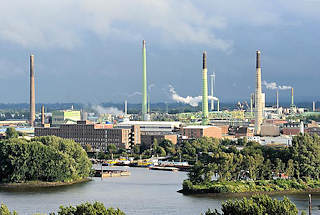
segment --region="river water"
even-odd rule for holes
[[[188,176],[183,172],[171,172],[150,170],[142,168],[128,168],[132,176],[107,178],[102,180],[94,177],[92,181],[85,183],[62,187],[41,188],[6,190],[0,190],[0,202],[5,203],[11,210],[14,209],[20,214],[28,214],[56,212],[60,205],[73,205],[88,201],[98,201],[103,202],[105,206],[119,208],[129,215],[162,215],[166,214],[171,215],[199,215],[204,212],[209,208],[220,208],[222,202],[228,198],[221,196],[197,195],[185,195],[175,192],[181,188],[181,183]],[[291,194],[287,196],[296,204],[299,209],[307,210],[308,206],[308,198],[307,194]],[[320,204],[320,194],[313,194],[313,214],[320,214],[319,206]],[[273,196],[276,198],[283,198],[280,196]]]

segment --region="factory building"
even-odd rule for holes
[[[267,124],[262,124],[261,129],[261,136],[280,136],[280,127],[276,125],[270,124],[265,123]]]
[[[147,134],[145,135],[141,135],[141,145],[148,146],[146,147],[152,146],[156,139],[158,143],[159,143],[164,140],[168,140],[172,142],[175,146],[177,143],[177,134]]]
[[[152,133],[156,132],[157,133],[161,132],[162,133],[169,133],[173,132],[178,131],[181,125],[181,122],[177,122],[153,121],[128,121],[126,122],[122,122],[116,125],[117,128],[130,128],[135,125],[138,125],[140,128],[142,134]]]
[[[44,128],[35,128],[35,136],[51,136],[51,135],[63,138],[72,139],[77,142],[84,146],[88,144],[91,145],[94,151],[106,151],[108,144],[113,144],[120,148],[130,148],[131,144],[135,144],[134,137],[137,137],[132,133],[132,129],[113,128],[107,124],[94,124],[88,121],[78,121],[77,124],[65,124],[58,127]]]
[[[81,113],[80,111],[72,110],[60,110],[58,111],[54,111],[52,114],[52,125],[72,124],[74,124],[78,123],[76,122],[81,120]]]
[[[222,138],[222,129],[218,127],[214,126],[189,126],[181,128],[181,135],[186,139],[195,139],[203,137]]]

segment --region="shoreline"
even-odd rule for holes
[[[71,185],[84,183],[88,182],[92,180],[91,178],[83,178],[85,179],[80,179],[75,181],[69,182],[52,182],[34,181],[30,181],[18,183],[0,183],[0,189],[3,188],[38,188],[55,187],[59,187]]]
[[[314,189],[298,190],[289,190],[269,191],[258,191],[238,192],[228,192],[216,193],[205,190],[191,191],[185,191],[182,189],[177,191],[178,193],[182,193],[184,195],[197,195],[220,196],[230,196],[235,197],[240,196],[238,197],[245,196],[250,196],[258,194],[274,195],[281,194],[286,194],[305,193],[320,193],[320,188],[312,188]]]

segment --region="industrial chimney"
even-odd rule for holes
[[[214,72],[211,76],[210,74],[211,82],[211,94],[210,94],[212,98],[211,99],[211,109],[209,110],[213,111],[214,109],[214,98],[213,100],[214,93],[215,79],[215,74]]]
[[[35,87],[34,70],[34,55],[31,54],[30,57],[30,126],[34,127],[35,125]]]
[[[147,115],[147,83],[146,66],[146,43],[144,39],[143,42],[143,50],[142,48],[143,56],[143,81],[142,98],[142,119],[143,121],[147,120],[148,116]]]
[[[276,107],[278,110],[279,106],[279,92],[277,89],[276,94]]]
[[[45,112],[44,105],[42,105],[41,110],[41,125],[43,126],[45,123]]]
[[[255,133],[256,135],[260,135],[261,133],[261,126],[263,119],[263,115],[262,110],[263,112],[262,102],[262,98],[261,79],[261,67],[260,54],[260,50],[256,51],[256,83],[255,102]]]
[[[291,91],[291,107],[294,107],[294,91],[292,86]]]
[[[206,52],[203,52],[203,62],[202,79],[203,83],[202,88],[203,92],[202,93],[202,123],[203,125],[207,125],[208,123],[208,95],[207,78],[207,69],[206,56]]]

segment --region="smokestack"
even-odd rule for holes
[[[34,55],[31,54],[30,57],[30,126],[34,127],[35,125],[35,87],[34,70]]]
[[[294,107],[294,91],[292,86],[291,91],[291,106]]]
[[[261,126],[263,119],[263,115],[262,110],[263,112],[262,102],[262,98],[261,79],[261,69],[260,52],[258,49],[256,52],[256,83],[255,102],[255,133],[256,135],[260,135],[261,131]]]
[[[214,91],[215,81],[215,74],[214,72],[211,76],[210,74],[211,82],[211,97],[213,98],[214,94],[213,96]],[[215,110],[214,109],[214,100],[215,99],[211,99],[211,111]]]
[[[150,94],[149,92],[148,101],[148,114],[152,113],[150,112],[151,106],[150,108],[151,104],[150,99]]]
[[[252,117],[253,114],[253,101],[254,95],[253,92],[250,96],[250,111]]]
[[[125,117],[127,114],[127,100],[125,100],[124,109]]]
[[[315,112],[316,111],[315,102],[314,100],[313,102],[313,112]]]
[[[144,39],[143,41],[143,50],[142,48],[143,56],[143,81],[142,98],[142,121],[147,120],[147,83],[146,66],[146,43]]]
[[[276,107],[278,110],[279,106],[279,92],[277,89],[276,94]]]
[[[42,105],[41,110],[41,125],[44,125],[45,123],[45,112],[44,105]]]
[[[220,109],[220,100],[218,98],[217,103],[217,110],[219,113]]]
[[[206,52],[203,52],[203,65],[202,76],[203,82],[202,103],[202,123],[203,125],[207,125],[208,123],[208,95],[207,78],[207,67],[206,56]]]

